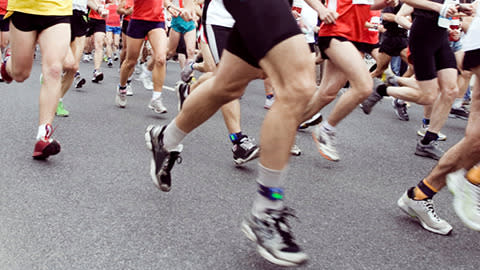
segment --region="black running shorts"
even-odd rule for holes
[[[121,32],[126,35],[128,27],[129,21],[124,19],[122,22],[122,28]]]
[[[105,20],[102,20],[90,18],[89,20],[88,27],[87,35],[88,37],[93,35],[98,32],[101,32],[106,33],[106,24]]]
[[[475,49],[477,50],[466,51],[464,56],[463,65],[463,69],[466,70],[470,70],[475,67],[480,66],[480,49]]]
[[[418,15],[414,20],[411,29],[409,39],[409,48],[411,52],[412,59],[416,77],[417,80],[422,81],[430,80],[437,77],[437,71],[440,70],[450,68],[456,69],[457,67],[456,60],[453,52],[449,45],[448,38],[448,33],[446,29],[442,28],[437,25],[437,20],[426,18]]]
[[[223,52],[227,44],[232,28],[215,25],[208,24],[204,29],[205,35],[212,55],[216,65],[219,63]]]
[[[57,24],[64,23],[70,24],[71,16],[51,16],[37,15],[18,12],[14,12],[11,16],[10,19],[12,23],[15,27],[21,31],[26,32],[35,31],[39,33],[48,28]]]
[[[393,36],[385,35],[383,40],[381,43],[379,51],[384,53],[390,56],[399,56],[402,50],[406,49],[408,45],[408,37],[404,36]]]
[[[81,11],[77,10],[73,10],[73,14],[71,18],[71,41],[78,37],[86,36],[88,27],[88,19],[87,14]]]
[[[9,18],[5,19],[3,19],[4,15],[0,15],[0,32],[8,32],[9,30],[9,25],[10,21]]]
[[[242,59],[254,67],[259,67],[259,62],[274,46],[287,39],[296,35],[302,34],[296,22],[291,13],[291,10],[287,0],[229,0],[223,2],[226,8],[230,13],[236,22],[233,29],[226,46],[226,50]]]

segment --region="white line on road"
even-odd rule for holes
[[[163,88],[167,90],[172,91],[174,92],[175,90],[176,89],[168,86],[166,86],[164,84]]]

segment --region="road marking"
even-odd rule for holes
[[[175,92],[175,88],[174,88],[167,86],[164,85],[163,88],[170,91]]]

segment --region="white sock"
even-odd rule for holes
[[[165,149],[170,152],[171,151],[176,150],[180,144],[181,141],[185,138],[188,133],[185,132],[179,129],[176,124],[175,119],[173,119],[168,125],[165,130],[164,133],[163,141]]]
[[[63,102],[63,98],[59,98],[59,102]]]
[[[336,132],[336,128],[328,123],[328,121],[324,121],[322,124],[322,128],[326,131],[329,132]]]
[[[40,139],[45,137],[46,133],[46,124],[43,124],[39,126],[38,129],[36,140],[40,140]]]
[[[270,187],[278,188],[282,187],[284,180],[286,177],[288,169],[286,168],[282,170],[273,170],[265,167],[259,163],[259,175],[257,181],[258,184],[263,186]],[[257,192],[252,208],[252,214],[260,218],[264,214],[266,209],[279,209],[283,208],[283,200],[271,200],[262,195]]]
[[[152,99],[157,99],[161,97],[162,92],[152,91]]]

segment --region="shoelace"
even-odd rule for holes
[[[430,212],[434,218],[438,221],[440,220],[440,219],[436,213],[434,209],[433,203],[434,202],[430,199],[424,201],[425,206],[428,212]]]
[[[46,141],[48,141],[55,131],[58,126],[54,128],[53,128],[51,124],[48,124],[45,126],[46,132],[44,139]]]
[[[254,144],[255,140],[253,139],[251,139],[247,137],[246,137],[241,140],[241,144],[240,144],[244,149],[248,150],[254,147],[256,145]]]
[[[274,221],[274,225],[277,230],[282,238],[286,246],[291,247],[298,245],[294,242],[294,238],[291,232],[291,228],[287,221],[287,217],[293,217],[298,219],[296,215],[294,214],[294,210],[290,208],[286,207],[280,210],[271,209],[267,209],[266,214]]]

